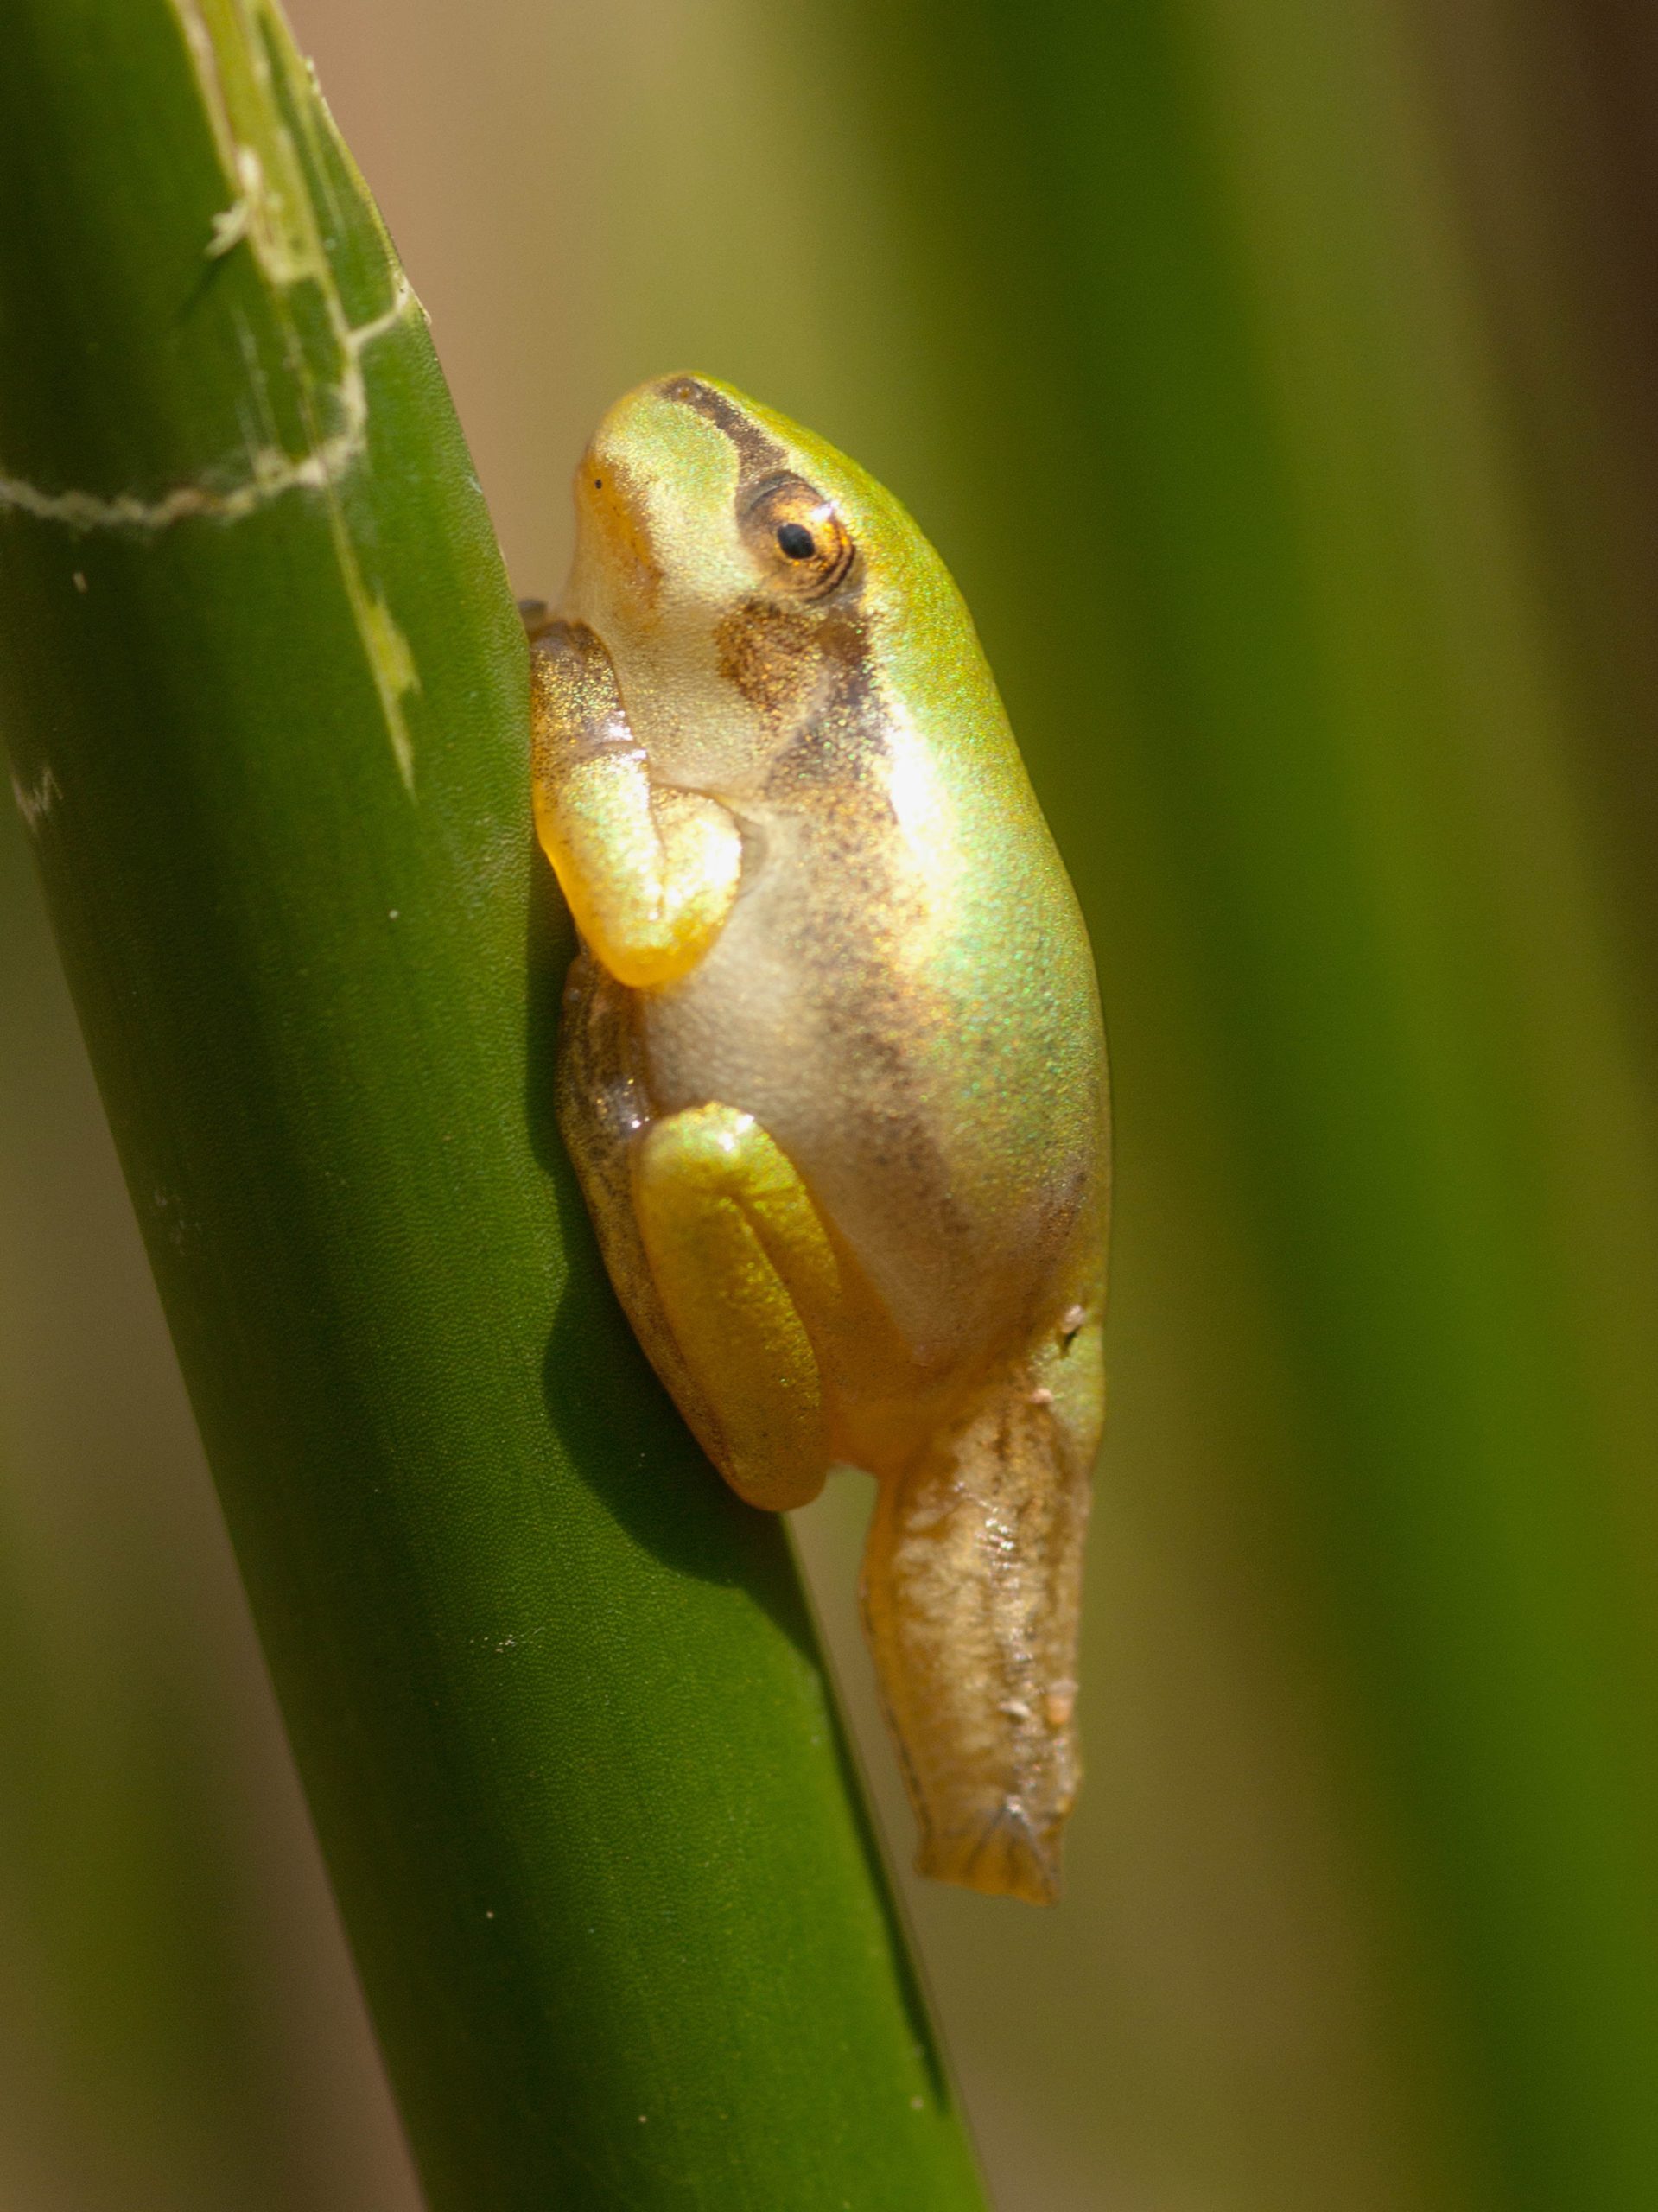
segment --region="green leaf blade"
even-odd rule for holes
[[[418,310],[270,6],[79,3],[28,9],[1,105],[0,332],[27,331],[0,390],[0,709],[78,1001],[340,1901],[434,2206],[971,2207],[981,2202],[853,1779],[783,1531],[727,1495],[684,1433],[614,1308],[551,1126],[552,1043],[569,933],[531,851],[525,766],[526,658],[492,532]]]

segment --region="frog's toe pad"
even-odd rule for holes
[[[924,1834],[917,1851],[916,1871],[924,1876],[992,1896],[1007,1896],[1041,1906],[1058,1904],[1061,1892],[1060,1822],[1040,1830],[1016,1802],[1004,1802],[984,1825],[970,1831]]]

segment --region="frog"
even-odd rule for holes
[[[533,819],[579,935],[561,1014],[556,1110],[612,1282],[643,1349],[716,1470],[750,1506],[783,1514],[810,1503],[835,1468],[862,1469],[877,1484],[861,1576],[861,1617],[916,1821],[919,1872],[982,1892],[1048,1904],[1059,1895],[1061,1836],[1080,1782],[1076,1710],[1083,1543],[1104,1406],[1103,1331],[1109,1173],[1108,1073],[1096,969],[1078,902],[1035,797],[968,608],[943,560],[897,499],[832,445],[712,376],[679,372],[640,385],[607,411],[576,468],[575,553],[562,601],[530,609]]]

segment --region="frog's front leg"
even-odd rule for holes
[[[533,794],[537,833],[582,935],[605,967],[623,983],[637,988],[670,982],[695,966],[722,925],[735,896],[741,868],[741,832],[727,810],[704,795],[653,782],[645,753],[630,728],[609,653],[587,624],[554,620],[532,637]]]
[[[849,1304],[846,1269],[801,1179],[774,1141],[751,1116],[711,1103],[676,1114],[655,1125],[633,1151],[633,1205],[650,1274],[678,1355],[689,1371],[699,1398],[681,1406],[721,1472],[749,1503],[776,1511],[806,1504],[819,1493],[831,1462],[824,1351]]]

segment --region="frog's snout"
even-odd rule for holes
[[[659,594],[663,574],[652,545],[645,503],[628,466],[609,446],[601,431],[583,455],[575,477],[578,569],[590,564],[626,591],[638,606],[650,607]]]

